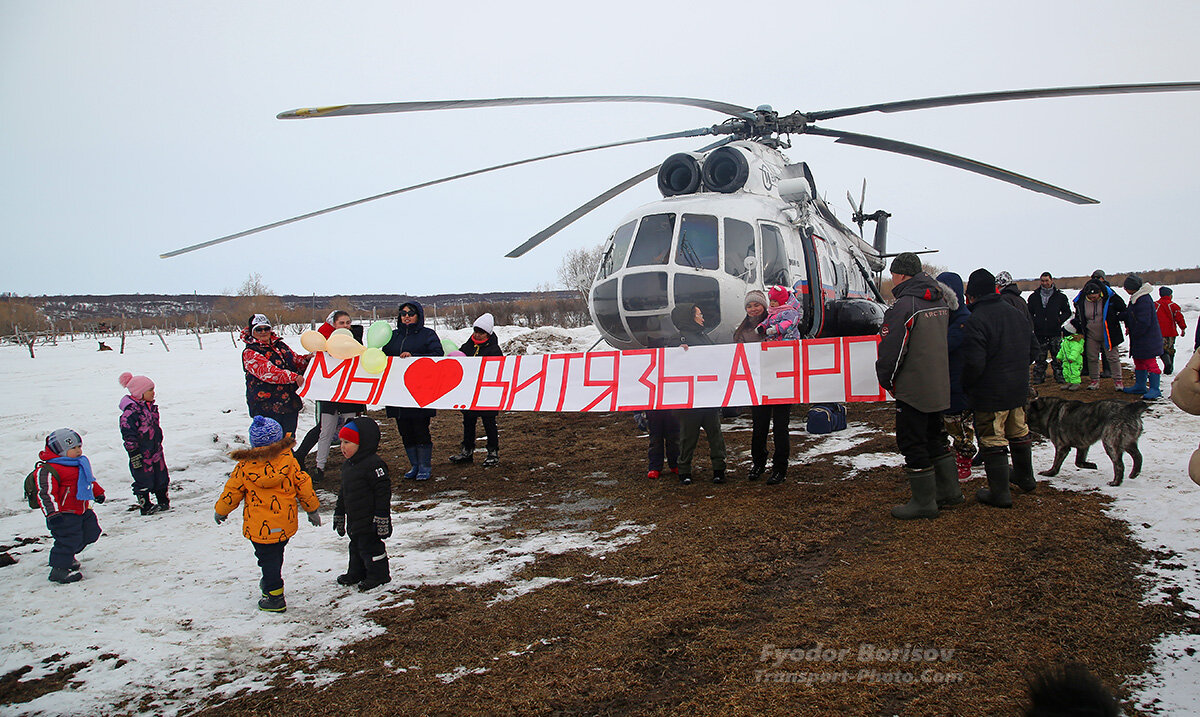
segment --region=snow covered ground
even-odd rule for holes
[[[284,571],[289,610],[281,616],[255,610],[258,572],[249,543],[241,536],[239,510],[221,527],[212,522],[212,506],[233,464],[226,453],[244,442],[248,424],[239,351],[227,334],[204,335],[202,351],[193,336],[170,336],[168,353],[154,336],[131,338],[125,354],[96,351],[95,341],[80,340],[38,347],[35,360],[22,347],[0,346],[0,387],[6,399],[0,409],[0,459],[9,498],[0,503],[0,545],[20,561],[4,569],[0,598],[9,610],[0,625],[0,675],[32,665],[24,679],[42,677],[67,664],[90,663],[72,677],[72,687],[3,710],[12,714],[106,713],[123,700],[170,691],[181,699],[154,703],[154,712],[172,714],[209,695],[206,686],[221,677],[227,694],[258,685],[264,665],[280,654],[316,659],[382,629],[364,615],[370,608],[403,603],[409,587],[424,584],[507,582],[499,601],[541,586],[513,581],[512,576],[537,555],[583,548],[603,553],[644,537],[654,526],[625,525],[604,534],[568,529],[501,537],[512,509],[468,498],[452,489],[420,503],[396,502],[390,550],[406,558],[393,563],[393,583],[386,589],[365,595],[337,588],[332,579],[344,569],[347,544],[329,529],[332,495],[321,494],[326,525],[315,529],[303,521],[288,547]],[[1054,485],[1114,495],[1111,514],[1128,522],[1146,548],[1177,552],[1184,569],[1148,568],[1161,592],[1178,586],[1181,600],[1200,605],[1200,580],[1194,567],[1200,557],[1200,489],[1187,478],[1186,465],[1200,435],[1200,417],[1188,416],[1164,399],[1145,418],[1143,475],[1115,489],[1106,485],[1112,474],[1102,450],[1093,450],[1101,470],[1081,471],[1068,460]],[[41,514],[23,505],[19,486],[49,431],[66,425],[77,430],[109,501],[97,509],[105,536],[80,556],[86,581],[69,587],[46,581],[49,540]],[[146,518],[125,509],[132,502],[124,453],[117,428],[118,375],[126,369],[156,381],[173,487],[171,512]],[[1157,669],[1139,679],[1138,701],[1172,713],[1200,713],[1200,668],[1189,655],[1191,636],[1167,636],[1157,648]],[[598,336],[594,328],[538,330],[498,327],[502,343],[523,335],[531,351],[590,348]],[[1200,309],[1200,284],[1174,288],[1190,323]],[[866,438],[854,425],[819,450],[841,450]],[[896,456],[844,457],[848,473]],[[1035,466],[1048,466],[1053,451],[1046,445],[1035,452]],[[1192,327],[1180,345],[1177,366],[1188,361]],[[295,674],[297,681],[329,681],[339,675]],[[441,336],[461,343],[470,329],[440,332]],[[301,429],[311,424],[311,411],[302,418]]]

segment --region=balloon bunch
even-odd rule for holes
[[[359,357],[362,368],[369,374],[381,374],[386,367],[388,358],[381,349],[390,341],[393,329],[386,321],[379,320],[373,323],[366,331],[366,347],[359,343],[348,329],[343,328],[335,329],[327,340],[319,331],[310,330],[303,333],[300,338],[301,346],[309,352],[325,351],[335,358],[341,360]]]

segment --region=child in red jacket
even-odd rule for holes
[[[101,533],[96,515],[90,506],[91,500],[103,504],[105,497],[104,491],[94,479],[89,461],[82,453],[82,440],[78,433],[68,428],[54,430],[46,439],[45,447],[40,453],[37,480],[39,502],[54,541],[49,555],[50,581],[65,584],[81,580],[80,564],[74,556],[97,540]]]

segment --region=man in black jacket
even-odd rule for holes
[[[912,496],[910,503],[892,508],[891,514],[898,519],[937,518],[939,508],[963,502],[954,456],[949,449],[942,414],[950,405],[949,361],[947,336],[949,309],[941,284],[923,270],[917,254],[906,252],[896,256],[891,265],[895,302],[885,313],[876,365],[878,383],[895,396],[897,448],[904,455]]]
[[[971,314],[964,327],[962,383],[973,411],[976,434],[981,446],[988,488],[977,491],[977,499],[982,503],[1003,508],[1012,507],[1009,480],[1028,493],[1037,488],[1032,469],[1031,438],[1025,419],[1025,408],[1029,386],[1029,367],[1034,350],[1029,324],[1030,318],[1011,306],[997,293],[993,275],[984,268],[971,273],[965,292]],[[1013,464],[1011,473],[1005,453],[1006,446],[1011,452]]]
[[[1038,352],[1035,361],[1032,382],[1036,384],[1044,383],[1047,366],[1047,353],[1053,368],[1054,381],[1059,384],[1064,383],[1061,361],[1056,358],[1062,342],[1062,324],[1074,314],[1071,305],[1065,294],[1056,288],[1052,275],[1048,272],[1042,272],[1040,279],[1040,287],[1030,294],[1027,302],[1028,312],[1033,322],[1035,336],[1038,342]]]

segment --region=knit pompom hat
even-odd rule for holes
[[[154,382],[148,377],[141,375],[134,375],[130,372],[123,372],[118,379],[121,386],[126,388],[131,396],[137,399],[141,399],[144,393],[155,388]]]
[[[276,420],[259,415],[253,418],[249,431],[249,435],[251,446],[256,447],[266,446],[281,441],[284,437],[282,427]]]
[[[766,295],[762,292],[755,289],[748,292],[745,299],[744,306],[748,307],[752,304],[758,304],[765,308],[770,307]]]
[[[790,293],[786,287],[776,285],[768,288],[767,294],[770,300],[782,305],[787,303],[790,297]]]
[[[473,324],[473,329],[481,330],[488,334],[492,334],[494,331],[494,319],[492,313],[485,313],[478,317]]]

